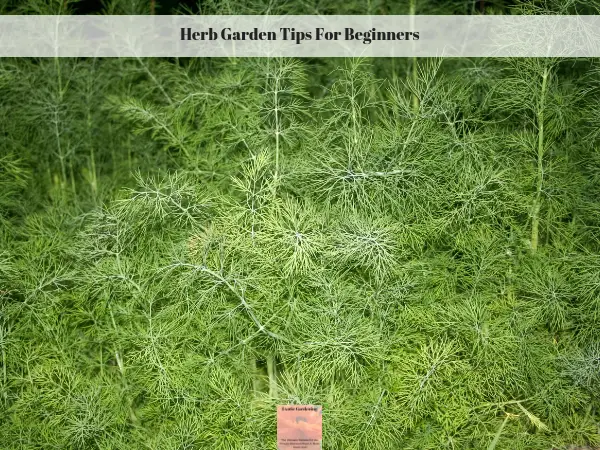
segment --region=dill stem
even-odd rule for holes
[[[271,398],[277,398],[278,394],[277,383],[277,374],[275,358],[272,354],[267,357],[267,369],[269,381],[269,394]]]
[[[413,56],[411,62],[411,72],[413,84],[415,87],[418,79],[417,60],[416,56]],[[411,17],[411,29],[414,29],[414,17],[416,13],[416,0],[410,0],[409,13]],[[417,92],[413,92],[412,98],[413,112],[415,115],[418,111],[419,107],[419,99],[416,93]],[[413,44],[413,51],[414,49],[414,41]]]
[[[506,415],[506,416],[495,435],[494,438],[488,447],[488,450],[494,450],[496,447],[499,441],[503,431],[508,421],[510,416]]]
[[[127,137],[126,145],[127,149],[127,153],[128,165],[129,173],[131,173],[133,168],[132,163],[132,152],[131,137],[129,134]]]
[[[3,377],[3,383],[6,388],[7,385],[7,375],[6,358],[6,354],[3,346],[2,349],[2,357]]]
[[[61,188],[64,189],[67,184],[67,175],[65,163],[64,161],[65,157],[62,147],[60,137],[60,132],[58,126],[58,111],[55,110],[54,119],[54,129],[59,160],[60,162],[61,174],[62,178],[61,183]]]
[[[279,154],[280,150],[279,137],[280,133],[279,120],[278,96],[279,86],[279,79],[277,75],[275,82],[274,96],[275,112],[275,129],[276,127],[275,135],[276,141],[275,164],[275,181],[277,184],[279,177]]]
[[[252,380],[253,394],[256,396],[260,390],[260,381],[258,377],[258,373],[257,364],[256,358],[252,355],[251,354],[249,361],[250,368]]]
[[[69,162],[69,169],[71,180],[71,188],[73,192],[73,194],[76,200],[76,198],[77,192],[75,182],[75,176],[74,174],[73,163],[71,159]]]
[[[149,77],[159,89],[169,105],[173,105],[173,101],[166,91],[163,86],[155,76],[149,68],[140,57],[136,55],[136,59],[141,66]]]
[[[541,196],[543,184],[543,168],[544,146],[544,110],[547,87],[547,79],[549,74],[549,70],[546,66],[543,73],[542,78],[541,97],[539,107],[537,112],[538,134],[537,157],[537,179],[536,192],[533,204],[532,213],[531,247],[533,252],[537,252],[539,237],[539,227],[541,203]]]
[[[96,201],[97,191],[97,177],[95,157],[94,146],[93,142],[92,129],[92,125],[91,108],[88,101],[87,116],[87,129],[88,141],[90,153],[90,182],[93,195],[95,201]]]
[[[62,178],[61,189],[65,190],[68,182],[67,173],[65,163],[66,154],[64,154],[63,147],[61,143],[61,133],[59,129],[59,109],[62,104],[64,95],[63,88],[61,65],[57,54],[54,55],[54,65],[56,74],[58,101],[54,106],[54,132],[61,169],[61,174]],[[58,19],[56,22],[56,28],[55,32],[58,33]]]

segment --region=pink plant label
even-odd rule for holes
[[[277,450],[320,450],[322,447],[322,406],[308,405],[279,405],[277,408]]]

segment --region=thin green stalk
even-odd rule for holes
[[[93,144],[90,144],[90,171],[91,181],[90,179],[91,184],[92,192],[94,199],[94,201],[96,201],[97,191],[97,176],[95,158],[95,154],[93,146]]]
[[[62,148],[59,126],[59,113],[58,108],[62,105],[63,97],[63,91],[62,72],[60,62],[58,55],[55,55],[54,60],[54,66],[56,74],[56,78],[58,94],[58,104],[54,104],[54,132],[56,140],[58,155],[60,161],[62,178],[61,189],[65,189],[68,181],[64,158],[65,160],[66,156],[63,152],[63,146]],[[59,20],[56,21],[55,33],[58,34]]]
[[[543,185],[544,170],[543,165],[544,151],[545,153],[544,142],[544,111],[549,71],[548,67],[545,67],[542,77],[541,97],[539,107],[537,113],[538,135],[537,156],[537,177],[536,192],[533,204],[532,214],[531,247],[533,252],[537,252],[539,237],[539,225],[540,219],[541,197]]]
[[[57,150],[60,163],[62,181],[61,179],[61,189],[64,189],[66,186],[68,181],[67,178],[67,174],[65,162],[65,157],[61,143],[60,132],[58,126],[58,112],[59,111],[55,110],[54,119],[54,132],[56,140]]]
[[[75,180],[73,164],[72,160],[70,160],[69,163],[69,169],[71,180],[71,188],[74,196],[76,199],[76,193],[77,195]]]
[[[418,80],[418,71],[417,60],[416,56],[412,56],[411,72],[413,84],[415,87]],[[411,17],[411,29],[414,29],[414,17],[416,13],[416,0],[410,0],[410,5],[409,14]],[[419,99],[416,93],[413,91],[412,101],[413,109],[413,113],[417,114],[419,107]],[[414,49],[414,41],[413,43],[413,51]]]
[[[358,124],[359,112],[356,103],[356,96],[357,96],[355,87],[354,82],[354,77],[351,77],[350,82],[350,90],[351,94],[350,99],[352,107],[352,120],[353,142],[356,146],[358,143],[358,127],[357,122]]]
[[[269,381],[269,396],[272,398],[278,398],[277,377],[277,370],[276,366],[275,357],[270,354],[267,358],[267,369]]]
[[[117,177],[117,171],[118,173],[117,164],[117,159],[115,151],[116,146],[115,145],[111,145],[110,147],[113,177]],[[114,135],[113,134],[113,131],[111,122],[109,122],[108,125],[108,131],[110,136]],[[129,136],[128,138],[128,143],[129,141]]]
[[[249,359],[249,363],[252,380],[253,394],[255,397],[260,391],[260,381],[258,375],[257,360],[252,354]]]
[[[335,385],[336,381],[336,377],[335,376],[331,378],[329,389],[328,399],[328,403],[333,404],[334,399]]]
[[[93,140],[93,135],[92,131],[93,123],[91,111],[91,106],[88,98],[86,115],[87,123],[87,141],[89,146],[90,158],[90,183],[94,200],[96,202],[97,190],[97,177],[95,155]]]
[[[132,151],[131,136],[127,134],[127,144],[126,142],[128,161],[128,167],[129,173],[131,173],[133,168],[132,163]]]
[[[509,415],[506,415],[506,417],[497,431],[494,437],[487,450],[494,450],[496,447],[498,443],[505,426],[509,419]]]
[[[120,374],[123,385],[126,390],[130,387],[126,377],[124,364],[121,356],[118,350],[115,347],[115,357]],[[140,426],[141,423],[138,417],[137,417],[133,408],[133,400],[127,394],[125,398],[127,400],[130,417],[132,423],[136,426]],[[109,303],[108,308],[112,324],[115,332],[118,330],[112,309]]]
[[[279,109],[278,99],[279,85],[279,79],[280,78],[276,77],[274,93],[275,115],[275,126],[276,130],[275,133],[276,141],[275,164],[275,184],[277,184],[279,177],[279,163],[280,141],[279,137],[280,133]]]
[[[6,354],[3,345],[2,350],[2,356],[3,376],[3,383],[6,388],[7,385],[7,375],[6,358]]]
[[[136,58],[139,63],[150,78],[159,89],[160,90],[162,94],[170,105],[174,103],[173,102],[171,98],[165,90],[161,83],[158,80],[155,76],[150,70],[149,68],[140,57],[136,56]]]

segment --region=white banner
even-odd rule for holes
[[[518,57],[600,57],[600,16],[338,16],[179,16],[0,16],[0,57],[164,57],[168,56],[191,57],[403,57],[414,56],[481,57],[507,56]]]

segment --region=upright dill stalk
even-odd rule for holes
[[[65,160],[67,156],[64,143],[62,141],[62,121],[60,117],[60,109],[61,109],[65,94],[63,83],[63,77],[61,63],[58,57],[56,55],[53,60],[55,73],[53,78],[56,80],[56,85],[53,102],[50,106],[52,116],[51,119],[53,126],[54,135],[56,143],[57,153],[60,163],[62,178],[62,186],[64,190],[67,183],[66,162]]]
[[[414,55],[411,60],[411,69],[412,83],[416,85],[418,77],[418,72],[417,59]],[[410,0],[409,5],[409,14],[411,17],[411,28],[414,29],[414,15],[416,14],[417,0]],[[416,115],[419,107],[419,99],[416,92],[413,92],[412,102],[413,106],[413,111]],[[413,43],[413,50],[414,48],[414,41]]]
[[[570,196],[569,191],[557,192],[552,189],[553,183],[560,179],[562,155],[570,151],[563,147],[568,123],[577,120],[577,117],[567,117],[566,108],[570,107],[575,98],[572,93],[564,92],[557,79],[556,70],[558,61],[549,59],[529,59],[520,61],[514,60],[509,61],[510,69],[506,69],[508,76],[500,81],[497,86],[498,93],[503,98],[497,97],[492,100],[493,107],[498,108],[524,119],[528,126],[513,137],[513,142],[534,158],[531,172],[533,179],[533,191],[529,206],[529,245],[532,252],[536,253],[540,244],[540,233],[543,223],[547,228],[552,222],[553,218],[549,216],[552,212],[547,209],[553,194]],[[517,97],[530,99],[526,102],[516,101]],[[548,216],[544,218],[545,210]]]
[[[40,190],[43,194],[56,193],[62,198],[69,191],[74,194],[74,179],[75,169],[74,152],[76,144],[72,138],[76,134],[73,116],[79,105],[70,95],[68,77],[73,74],[66,67],[73,67],[67,62],[56,59],[42,60],[37,63],[29,60],[19,60],[14,66],[19,75],[12,87],[13,95],[22,97],[13,107],[14,119],[20,119],[23,128],[14,127],[10,134],[13,139],[17,139],[16,133],[20,133],[18,138],[22,144],[28,143],[22,151],[29,156],[32,164],[40,174],[45,175],[46,185]]]
[[[96,136],[99,130],[94,115],[95,112],[94,107],[103,98],[99,94],[103,89],[107,89],[106,82],[106,78],[102,72],[98,70],[99,61],[94,58],[90,64],[81,68],[81,71],[86,71],[86,73],[82,73],[81,82],[76,86],[81,88],[85,106],[84,109],[84,115],[86,134],[86,138],[85,145],[88,151],[88,167],[83,171],[84,177],[89,184],[94,203],[98,197],[98,169],[97,165]]]
[[[242,219],[240,224],[248,235],[252,246],[258,246],[257,239],[261,238],[265,233],[263,218],[266,211],[275,200],[274,195],[278,182],[277,177],[270,175],[271,157],[266,150],[251,157],[250,162],[244,168],[244,178],[234,178],[233,180],[239,190],[245,194],[245,201],[238,217]],[[269,351],[265,357],[269,397],[278,398],[278,373],[276,361],[276,356]],[[262,375],[257,366],[258,362],[255,355],[251,354],[251,367],[253,371],[253,388],[255,396],[260,393]]]
[[[260,108],[263,116],[263,128],[273,148],[274,169],[273,174],[275,190],[281,183],[286,149],[292,149],[302,136],[303,130],[301,123],[302,115],[306,112],[302,105],[302,100],[305,96],[305,83],[306,79],[303,66],[299,60],[275,58],[262,61],[260,69],[264,75],[264,85],[263,89],[264,101]]]
[[[305,152],[298,155],[297,165],[299,169],[298,176],[305,179],[305,183],[312,187],[312,195],[327,202],[338,203],[351,209],[354,202],[357,207],[366,207],[373,206],[371,192],[365,189],[364,185],[370,185],[375,189],[379,184],[377,180],[384,180],[388,177],[387,168],[372,166],[378,153],[368,151],[375,148],[380,141],[368,125],[372,111],[381,106],[380,102],[370,96],[374,92],[373,86],[380,88],[379,84],[365,68],[365,60],[352,60],[336,71],[336,78],[326,96],[314,105],[314,111],[321,123],[315,130],[311,137],[311,145],[306,147]],[[307,159],[312,163],[307,167],[302,161]],[[312,151],[316,147],[320,152]],[[328,155],[325,160],[321,155]],[[303,191],[307,189],[298,187]]]
[[[542,192],[544,181],[544,156],[546,152],[546,143],[544,139],[544,119],[546,104],[547,90],[549,79],[551,75],[551,67],[548,65],[544,65],[541,77],[541,82],[538,103],[535,114],[537,121],[537,132],[538,136],[537,143],[537,171],[536,190],[532,208],[531,243],[532,251],[536,252],[538,245],[539,233],[540,211],[542,199]]]

